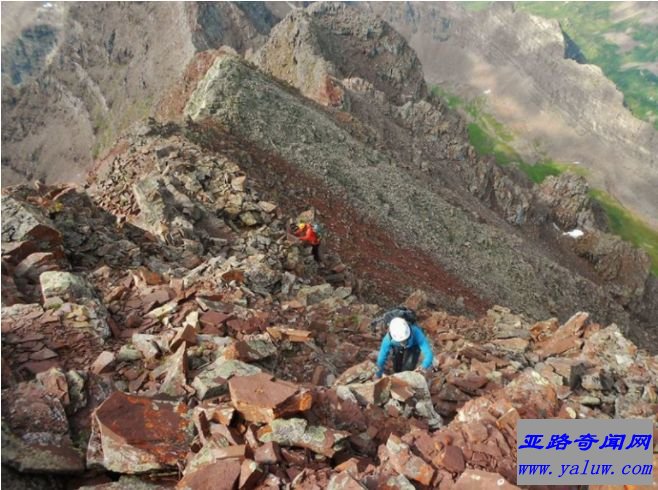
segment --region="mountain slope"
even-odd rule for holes
[[[651,283],[648,258],[613,237],[602,239],[594,229],[591,244],[616,243],[629,254],[626,272],[604,276],[575,257],[570,243],[553,230],[551,219],[568,228],[570,221],[558,217],[565,200],[556,196],[562,184],[573,193],[572,183],[548,182],[543,194],[524,188],[490,162],[478,160],[466,142],[466,134],[446,130],[456,115],[428,100],[418,99],[399,107],[361,78],[333,79],[345,110],[325,108],[310,102],[231,55],[221,55],[190,97],[185,113],[200,122],[209,118],[260,148],[275,153],[322,181],[334,190],[344,192],[354,206],[392,232],[405,246],[416,246],[438,259],[454,274],[491,301],[507,303],[535,318],[553,314],[564,315],[577,304],[640,331],[640,324],[654,327],[651,317],[628,312],[656,308],[644,285]],[[302,25],[332,25],[345,36],[353,26],[364,24],[347,7],[318,5],[301,14],[293,14]],[[274,36],[297,36],[284,20],[273,32],[272,37],[255,56],[258,61],[272,59],[268,51],[279,43]],[[577,252],[603,265],[607,260],[619,264],[609,253],[586,246],[588,252]],[[377,49],[378,36],[364,36],[364,53]],[[332,105],[314,86],[299,87],[319,96],[317,100]],[[372,64],[372,69],[389,73],[389,64]],[[635,277],[624,287],[622,277]],[[335,59],[325,60],[323,67],[335,63]],[[278,57],[273,66],[283,66]],[[320,77],[320,87],[327,87]]]
[[[82,181],[94,158],[107,148],[121,132],[131,124],[153,113],[160,96],[182,72],[195,52],[228,44],[241,52],[262,43],[270,27],[279,20],[263,4],[201,3],[71,3],[33,4],[34,19],[12,13],[20,4],[3,4],[2,108],[3,176],[5,185],[39,179],[49,182]],[[35,29],[49,33],[48,37],[35,37]],[[15,33],[13,37],[3,35],[5,30]]]
[[[496,3],[481,11],[468,11],[456,3],[443,2],[415,4],[366,3],[358,5],[363,9],[381,16],[402,33],[416,51],[422,63],[428,83],[442,85],[451,91],[468,99],[483,97],[492,114],[518,136],[513,145],[529,162],[549,158],[565,162],[578,162],[589,171],[589,178],[593,185],[606,190],[655,227],[658,207],[652,191],[658,184],[658,134],[651,124],[635,119],[623,105],[623,96],[596,66],[580,64],[567,57],[566,41],[558,23],[515,10],[510,4]]]

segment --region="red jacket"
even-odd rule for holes
[[[304,242],[314,246],[320,244],[320,240],[312,226],[304,223],[300,225],[298,230],[293,234],[297,237]]]

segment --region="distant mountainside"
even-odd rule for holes
[[[405,36],[420,58],[428,84],[437,84],[466,99],[481,98],[491,113],[509,128],[516,137],[512,145],[529,162],[550,158],[565,163],[574,162],[588,170],[588,180],[595,186],[606,190],[654,226],[658,228],[658,204],[653,191],[658,185],[658,131],[649,123],[637,119],[624,107],[623,94],[603,74],[597,66],[582,64],[570,58],[574,43],[561,29],[557,21],[533,16],[506,2],[495,2],[479,11],[464,9],[465,5],[453,2],[387,3],[358,3],[360,8],[381,16]],[[647,2],[647,10],[656,8]]]
[[[82,181],[94,158],[107,148],[121,132],[134,122],[154,113],[160,96],[181,74],[188,62],[196,52],[229,44],[241,53],[263,43],[271,26],[279,20],[263,3],[186,2],[182,3],[56,2],[2,3],[2,168],[4,185],[39,179],[49,182]]]

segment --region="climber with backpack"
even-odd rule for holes
[[[432,367],[433,353],[431,345],[420,326],[416,322],[416,317],[413,311],[404,307],[391,310],[372,322],[370,326],[375,325],[383,320],[388,329],[382,340],[377,361],[377,378],[382,376],[388,358],[392,351],[393,369],[395,373],[403,371],[419,370],[426,372]],[[423,358],[421,368],[416,368],[421,354]]]
[[[406,320],[409,324],[413,324],[417,323],[417,319],[415,311],[403,305],[401,305],[386,311],[381,315],[372,320],[370,324],[370,328],[374,335],[382,325],[384,330],[381,335],[385,335],[388,331],[388,328],[391,320],[398,317]]]
[[[305,244],[310,245],[312,249],[313,256],[316,262],[320,263],[321,261],[319,250],[321,239],[321,227],[317,224],[311,224],[303,222],[291,225],[291,233]]]

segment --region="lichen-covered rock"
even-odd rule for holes
[[[229,360],[220,357],[195,377],[191,386],[197,390],[196,396],[201,400],[218,396],[228,391],[228,380],[233,376],[246,376],[262,372],[259,367],[236,360]]]
[[[259,439],[263,442],[276,442],[283,446],[293,446],[306,448],[317,453],[331,458],[337,451],[343,447],[343,442],[350,434],[325,427],[308,425],[307,420],[296,418],[291,419],[276,419],[259,431]]]

